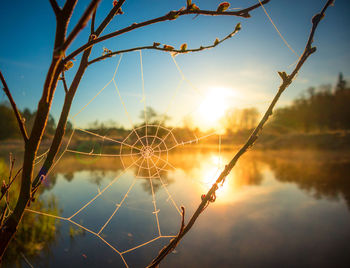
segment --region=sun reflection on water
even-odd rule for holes
[[[224,168],[222,164],[223,161],[226,162],[226,158],[224,161],[220,155],[213,154],[211,157],[208,157],[201,167],[199,171],[198,178],[200,186],[202,191],[206,193],[212,186],[220,175]],[[234,174],[230,174],[223,184],[219,184],[219,187],[216,192],[216,197],[217,197],[216,201],[219,203],[225,203],[232,202],[232,197],[234,196],[235,192],[234,182],[235,178]]]

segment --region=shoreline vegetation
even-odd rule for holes
[[[340,72],[336,86],[326,85],[309,88],[289,105],[276,109],[272,118],[264,128],[255,145],[255,150],[330,150],[349,151],[350,145],[350,88]],[[202,131],[196,126],[191,118],[185,118],[182,126],[173,127],[166,122],[171,118],[158,112],[151,107],[147,107],[145,111],[141,111],[139,116],[141,120],[146,117],[149,125],[161,126],[158,131],[154,126],[153,130],[149,128],[147,132],[148,136],[157,136],[161,139],[167,136],[167,132],[170,128],[176,139],[177,144],[193,141],[190,146],[178,146],[175,150],[179,148],[202,149],[210,149],[214,150],[219,148],[219,134],[211,135],[215,130]],[[119,151],[121,147],[116,143],[102,137],[107,137],[120,142],[123,141],[133,145],[136,139],[129,135],[134,130],[128,130],[114,122],[105,122],[93,121],[82,131],[76,130],[68,148],[87,153],[93,151],[97,153],[101,152],[108,153]],[[225,115],[220,119],[220,124],[226,132],[220,136],[220,150],[234,150],[245,143],[257,123],[260,115],[255,107],[242,109],[233,109],[227,110]],[[8,158],[8,153],[11,152],[16,155],[18,159],[23,151],[23,143],[20,137],[20,132],[17,128],[15,117],[8,103],[0,103],[0,157]],[[56,126],[55,118],[50,115],[39,153],[44,153],[50,146]],[[27,128],[30,132],[36,112],[25,108],[22,113]],[[73,127],[69,121],[66,127],[66,136],[63,141],[63,149],[67,143]],[[145,136],[144,122],[135,126],[140,137]],[[198,138],[208,136],[204,139],[196,140]]]
[[[286,151],[298,151],[296,152],[316,151],[320,153],[324,152],[346,154],[350,154],[350,131],[332,131],[328,132],[297,133],[290,133],[282,135],[271,133],[263,133],[256,142],[253,150],[262,152],[267,151],[275,152]],[[233,151],[239,149],[249,136],[249,130],[243,132],[227,135],[228,134],[221,135],[221,142],[219,145],[219,136],[215,135],[203,140],[186,145],[180,145],[172,150],[175,152],[188,150],[203,151]],[[23,147],[23,142],[18,139],[9,139],[0,142],[0,158],[7,159],[10,152],[17,158],[17,164],[22,161]],[[121,147],[112,143],[104,144],[103,153],[110,154],[119,153]],[[79,144],[83,143],[94,144],[96,142],[86,139],[71,142],[70,147],[82,148]],[[43,143],[41,148],[38,154],[44,153],[50,147],[50,139],[46,139]],[[63,144],[67,144],[68,138],[64,138]],[[83,148],[78,151],[84,151]]]

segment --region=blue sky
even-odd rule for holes
[[[191,54],[177,55],[175,59],[190,84],[184,83],[175,91],[181,77],[170,55],[159,51],[142,51],[146,104],[161,113],[166,112],[172,119],[172,124],[181,123],[183,116],[191,116],[198,125],[216,128],[217,122],[208,120],[203,110],[214,110],[220,105],[226,108],[241,108],[255,106],[262,112],[281,83],[276,71],[291,71],[297,58],[283,42],[261,8],[251,12],[252,17],[248,19],[233,17],[185,16],[173,21],[164,22],[143,28],[95,46],[91,58],[101,55],[104,47],[113,50],[153,44],[154,41],[178,47],[186,41],[189,48],[212,44],[217,37],[222,38],[232,31],[239,21],[242,25],[242,30],[235,36],[214,49]],[[55,19],[48,0],[31,1],[14,0],[1,3],[0,22],[2,26],[2,36],[0,44],[0,68],[20,108],[28,107],[35,110],[40,96],[47,69],[51,59],[55,25]],[[317,52],[309,58],[294,82],[282,97],[279,105],[286,105],[310,86],[335,83],[339,72],[343,72],[347,79],[350,75],[350,3],[346,0],[335,0],[335,6],[329,9],[317,32],[314,45],[318,48]],[[142,95],[142,84],[140,68],[140,52],[133,52],[123,55],[115,80],[131,120],[126,115],[115,89],[111,84],[89,105],[75,119],[78,125],[85,126],[94,120],[105,121],[112,120],[127,127],[140,122],[139,115],[143,108]],[[280,31],[296,53],[301,54],[310,30],[312,16],[324,6],[326,0],[271,0],[266,9]],[[172,10],[185,6],[186,0],[160,0],[134,1],[127,0],[123,7],[124,15],[116,17],[106,29],[106,33],[125,27],[134,22],[139,22],[163,15]],[[119,56],[91,65],[84,75],[72,107],[71,116],[75,114],[97,94],[112,78],[119,59]],[[54,117],[58,118],[63,101],[64,95],[63,87],[59,85],[56,92],[52,110]],[[98,9],[97,25],[112,7],[112,1],[103,0]],[[221,1],[207,0],[193,1],[202,9],[215,9]],[[85,43],[89,33],[88,26],[74,42],[69,50],[71,51]],[[242,8],[256,3],[258,0],[231,0],[231,8]],[[89,2],[80,0],[71,21],[71,28]],[[69,85],[79,62],[79,55],[74,67],[66,74]],[[224,100],[215,100],[215,95],[224,95]],[[0,101],[6,101],[6,96],[1,92]],[[207,105],[209,99],[215,102],[214,106]]]

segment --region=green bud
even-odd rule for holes
[[[237,25],[235,27],[235,31],[240,31],[241,29],[241,23],[237,23]]]
[[[231,3],[225,2],[221,2],[223,3],[220,3],[217,9],[217,12],[224,12],[229,8],[230,4]]]

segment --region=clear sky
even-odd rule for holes
[[[103,47],[113,50],[153,44],[154,41],[178,47],[185,42],[192,48],[212,44],[217,37],[222,38],[232,31],[239,21],[242,25],[242,30],[235,36],[214,49],[191,54],[179,55],[174,58],[190,84],[184,83],[175,91],[181,77],[169,53],[148,50],[142,52],[146,105],[151,106],[160,113],[166,112],[172,119],[172,124],[181,123],[183,117],[190,114],[196,123],[207,127],[217,128],[216,119],[223,113],[224,108],[241,108],[255,106],[262,112],[276,91],[280,81],[276,71],[291,71],[297,58],[283,42],[261,8],[251,12],[252,17],[248,19],[234,17],[184,16],[174,21],[163,22],[137,30],[95,46],[91,57],[101,56]],[[0,52],[0,68],[20,108],[28,107],[34,110],[40,97],[45,77],[51,58],[55,27],[55,18],[48,1],[44,0],[31,1],[14,0],[2,1],[0,12],[1,33]],[[286,105],[308,87],[335,83],[339,72],[343,72],[347,79],[350,75],[350,2],[346,0],[335,0],[335,6],[328,9],[325,19],[321,23],[315,36],[315,45],[318,49],[304,65],[295,81],[283,96],[279,105]],[[140,123],[139,114],[143,108],[142,95],[142,85],[139,51],[123,55],[115,80],[125,104],[131,120],[126,115],[115,89],[111,84],[84,110],[76,118],[76,123],[83,126],[95,120],[104,121],[112,120],[129,128],[131,123]],[[265,6],[267,11],[282,34],[297,54],[301,55],[310,30],[312,16],[321,10],[327,0],[272,0]],[[186,0],[127,0],[123,7],[124,15],[115,17],[107,29],[105,33],[125,27],[134,22],[139,22],[163,15],[169,11],[181,8],[186,4]],[[70,115],[74,115],[98,93],[112,78],[120,56],[91,65],[85,74],[78,90]],[[57,120],[63,102],[64,92],[61,83],[56,92],[52,113]],[[97,25],[112,7],[112,0],[103,0],[98,9]],[[197,0],[193,1],[202,9],[215,9],[221,1],[211,0]],[[69,51],[80,46],[86,42],[89,32],[88,26],[73,43]],[[76,22],[89,1],[80,0],[71,21],[71,27]],[[230,8],[243,8],[256,3],[258,0],[233,0]],[[74,67],[66,74],[69,85],[79,62],[79,55]],[[6,101],[6,96],[1,92],[0,101]]]

